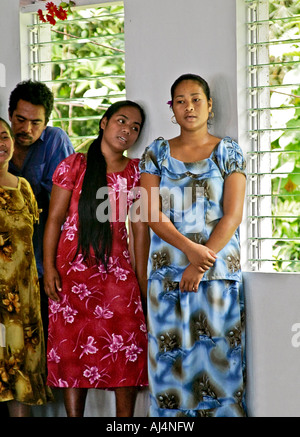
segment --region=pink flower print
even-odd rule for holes
[[[76,214],[75,214],[71,217],[67,217],[67,218],[63,226],[63,230],[67,231],[66,232],[65,240],[73,241],[78,230],[75,221],[76,223],[75,217],[76,219]]]
[[[129,207],[132,205],[135,200],[140,199],[141,195],[141,188],[138,186],[132,188],[131,189],[128,193],[127,202],[127,203]]]
[[[95,354],[98,350],[98,349],[95,345],[94,347],[94,343],[96,343],[94,337],[90,336],[88,336],[87,343],[84,345],[79,346],[83,349],[83,350],[80,356],[79,355],[79,360],[85,354]]]
[[[140,296],[137,296],[137,298],[134,302],[136,305],[135,314],[140,311],[142,312],[143,310],[142,306],[142,302]]]
[[[114,271],[114,266],[118,263],[119,259],[119,257],[109,257],[108,265],[107,266],[108,272],[110,272]]]
[[[124,240],[124,239],[127,240],[128,235],[126,227],[124,227],[119,230],[119,231],[121,235],[121,239]]]
[[[61,163],[58,168],[58,174],[61,175],[67,172],[69,168],[69,165],[64,161],[62,162]]]
[[[102,279],[103,281],[107,279],[107,272],[103,264],[102,263],[97,266],[101,277],[101,281]]]
[[[122,348],[123,344],[123,339],[121,335],[118,335],[112,334],[112,341],[109,346],[109,348],[110,352],[115,353],[116,353]]]
[[[56,352],[54,348],[52,348],[48,354],[48,358],[49,362],[53,362],[58,363],[60,362],[60,357]]]
[[[67,275],[73,270],[74,271],[83,271],[87,269],[87,266],[82,263],[84,262],[83,255],[81,254],[79,254],[74,262],[69,262],[69,263],[71,266],[72,267],[68,270]]]
[[[72,292],[78,295],[79,299],[82,300],[86,297],[90,295],[91,293],[88,289],[86,285],[86,284],[81,283],[83,284],[75,284],[71,289]]]
[[[96,383],[94,382],[100,379],[100,375],[96,366],[91,367],[87,366],[87,369],[83,372],[83,376],[89,379],[89,383],[92,384]]]
[[[69,241],[73,241],[77,232],[77,227],[74,223],[74,225],[68,227],[67,229],[65,241],[67,238]]]
[[[140,330],[144,333],[147,334],[147,326],[145,322],[143,320],[140,326]]]
[[[61,379],[60,377],[58,381],[58,386],[62,388],[67,388],[69,387],[67,382],[66,381]]]
[[[140,348],[135,344],[131,344],[131,345],[126,347],[125,356],[126,356],[126,360],[129,361],[133,362],[137,360],[138,356],[143,350],[144,349]]]
[[[67,162],[62,161],[58,168],[58,174],[59,176],[63,175],[68,172],[69,168],[70,168],[69,164],[65,163]]]
[[[89,382],[91,385],[95,383],[96,381],[100,381],[100,380],[104,381],[104,378],[107,377],[109,378],[109,376],[106,372],[106,369],[99,371],[99,369],[95,366],[92,367],[86,366],[87,369],[83,372],[84,377],[89,378]],[[94,385],[97,387],[98,383]]]
[[[136,186],[137,182],[138,183],[140,179],[140,173],[138,168],[136,167],[134,167],[134,175],[130,177],[133,178],[133,186]]]
[[[103,319],[108,319],[113,317],[113,312],[108,310],[108,306],[105,306],[104,308],[97,305],[95,309],[94,313],[96,317],[96,318]]]
[[[127,193],[127,179],[118,175],[117,176],[113,175],[112,174],[111,181],[112,181],[111,186],[112,190],[116,193],[116,198],[118,198],[120,192]]]
[[[60,310],[60,302],[52,301],[54,300],[49,299],[49,309],[52,315],[53,315],[57,314]]]
[[[120,267],[116,267],[114,271],[114,274],[117,279],[116,282],[120,281],[118,280],[125,281],[127,278],[127,274],[130,272]]]
[[[104,348],[108,347],[110,352],[102,358],[101,357],[101,361],[109,357],[112,357],[112,361],[115,361],[117,357],[117,353],[121,350],[122,350],[123,344],[123,337],[120,335],[115,335],[114,332],[111,336],[108,332],[106,332],[107,336],[107,338],[103,337],[108,343],[107,345],[102,348]]]
[[[66,322],[69,323],[73,323],[74,321],[74,317],[78,312],[78,311],[73,309],[68,305],[67,305],[62,309],[63,313],[63,316]]]
[[[124,250],[123,253],[123,255],[126,260],[130,265],[131,263],[130,258],[130,254],[128,250]]]

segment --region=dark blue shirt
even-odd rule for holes
[[[33,240],[35,255],[39,277],[43,277],[43,238],[44,230],[48,214],[50,195],[52,187],[52,177],[55,169],[62,160],[74,152],[73,146],[67,134],[61,128],[47,126],[38,140],[30,146],[23,165],[22,169],[16,168],[12,162],[9,163],[9,171],[16,176],[22,176],[30,183],[34,193],[39,207],[42,211],[39,222],[36,226],[34,231]]]

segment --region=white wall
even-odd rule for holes
[[[172,83],[180,74],[188,72],[198,73],[208,80],[212,89],[215,117],[213,132],[218,135],[230,135],[238,140],[245,154],[248,148],[246,131],[245,88],[245,56],[243,0],[125,0],[126,85],[128,98],[141,102],[147,111],[147,126],[134,154],[139,157],[145,146],[158,136],[170,137],[176,135],[178,129],[171,122],[171,113],[166,103],[170,98],[169,92]],[[300,352],[297,341],[297,325],[300,321],[300,303],[299,274],[245,273],[246,312],[247,334],[248,399],[250,416],[300,416],[300,380],[298,376],[300,365]],[[6,87],[2,87],[0,78],[0,115],[6,118],[9,93],[21,78],[21,67],[18,24],[18,0],[1,0],[0,24],[4,37],[0,43],[0,63],[6,67]],[[114,416],[114,400],[112,394],[95,390],[89,393],[87,416]],[[39,415],[57,416],[64,415],[63,404],[59,402],[46,408],[36,408],[34,414]],[[147,408],[147,393],[140,393],[136,414],[144,415]],[[246,222],[242,229],[242,243],[246,249]],[[76,0],[77,4],[87,4],[87,0]],[[238,17],[237,39],[236,26],[236,13]]]
[[[5,76],[4,84],[0,77],[0,116],[8,121],[8,104],[10,92],[21,79],[20,58],[19,8],[19,0],[1,0],[0,27],[2,35],[0,42],[0,63],[4,68]]]
[[[243,274],[246,293],[246,317],[248,384],[248,407],[251,417],[300,417],[300,379],[299,375],[300,359],[300,274],[276,273],[246,273]]]
[[[125,11],[126,23],[125,30],[126,64],[126,84],[127,96],[142,103],[146,110],[148,118],[146,129],[137,149],[138,155],[145,146],[159,136],[168,138],[177,134],[178,130],[171,122],[172,113],[166,103],[170,98],[170,88],[175,79],[183,73],[195,73],[204,77],[211,86],[215,116],[212,132],[218,135],[231,135],[236,138],[238,129],[237,112],[236,68],[236,27],[235,0],[212,0],[208,1],[190,0],[127,0],[125,4]]]

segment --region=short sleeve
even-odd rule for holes
[[[162,161],[165,157],[167,144],[163,139],[156,140],[150,145],[146,148],[141,158],[139,166],[140,173],[145,173],[154,174],[160,176],[161,174],[161,165]]]
[[[53,180],[53,184],[70,191],[72,191],[74,188],[78,179],[78,175],[80,174],[80,168],[86,163],[85,159],[84,154],[80,153],[74,153],[63,160],[56,168],[54,172],[52,180]]]
[[[216,162],[221,172],[224,179],[233,173],[240,173],[246,175],[246,162],[244,158],[243,153],[239,145],[234,141],[228,137],[222,140],[220,144],[215,153],[214,159]]]

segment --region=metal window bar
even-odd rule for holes
[[[300,24],[300,15],[275,19],[269,16],[269,0],[245,1],[247,12],[248,58],[248,107],[249,133],[251,140],[251,150],[248,154],[248,213],[249,245],[248,260],[253,270],[274,271],[278,246],[290,243],[298,245],[298,256],[279,260],[282,271],[300,270],[300,242],[299,233],[292,237],[276,234],[276,224],[287,221],[300,223],[300,208],[291,211],[287,214],[279,213],[278,208],[278,201],[288,202],[296,200],[299,206],[299,194],[300,188],[293,194],[288,192],[284,193],[275,191],[273,185],[274,178],[289,179],[289,172],[283,168],[275,168],[274,163],[279,157],[288,156],[299,157],[299,150],[285,150],[272,148],[272,135],[282,132],[288,134],[297,133],[300,129],[299,125],[286,126],[283,119],[280,125],[273,124],[274,114],[283,114],[287,110],[295,110],[295,105],[288,103],[278,106],[272,104],[271,94],[275,92],[287,96],[292,94],[293,90],[300,89],[300,83],[273,83],[270,74],[270,68],[276,66],[297,68],[300,62],[300,41],[299,37],[278,40],[270,38],[270,25],[275,22]],[[292,60],[288,58],[276,59],[270,57],[269,51],[272,46],[289,46],[293,44],[295,53]],[[299,177],[299,172],[293,170],[293,178]]]
[[[68,17],[67,21],[59,22],[54,26],[40,22],[36,13],[32,13],[32,22],[28,27],[29,42],[28,46],[29,54],[29,74],[32,79],[41,81],[51,88],[54,94],[54,109],[50,120],[51,124],[62,127],[69,135],[75,149],[80,150],[82,145],[88,140],[94,139],[98,132],[99,120],[108,106],[115,101],[125,99],[126,94],[125,85],[125,54],[124,31],[124,10],[118,1],[118,11],[110,9],[114,6],[101,5],[92,7],[90,16],[80,16],[76,13]],[[100,26],[101,23],[103,31],[96,36],[83,36],[78,33],[78,27],[84,23]],[[68,31],[70,25],[78,26],[76,35],[73,36],[72,31]],[[78,56],[79,50],[89,46],[95,50],[84,50],[84,56]],[[59,86],[69,90],[69,95],[59,94]],[[61,77],[55,73],[58,71],[71,71],[70,75],[65,74]],[[56,48],[62,48],[63,55],[58,59]],[[115,22],[113,29],[105,25],[108,19],[110,23]],[[73,90],[85,89],[85,92],[78,93]],[[60,40],[63,25],[64,34]],[[97,13],[100,7],[102,13]],[[120,66],[117,70],[116,65]]]

